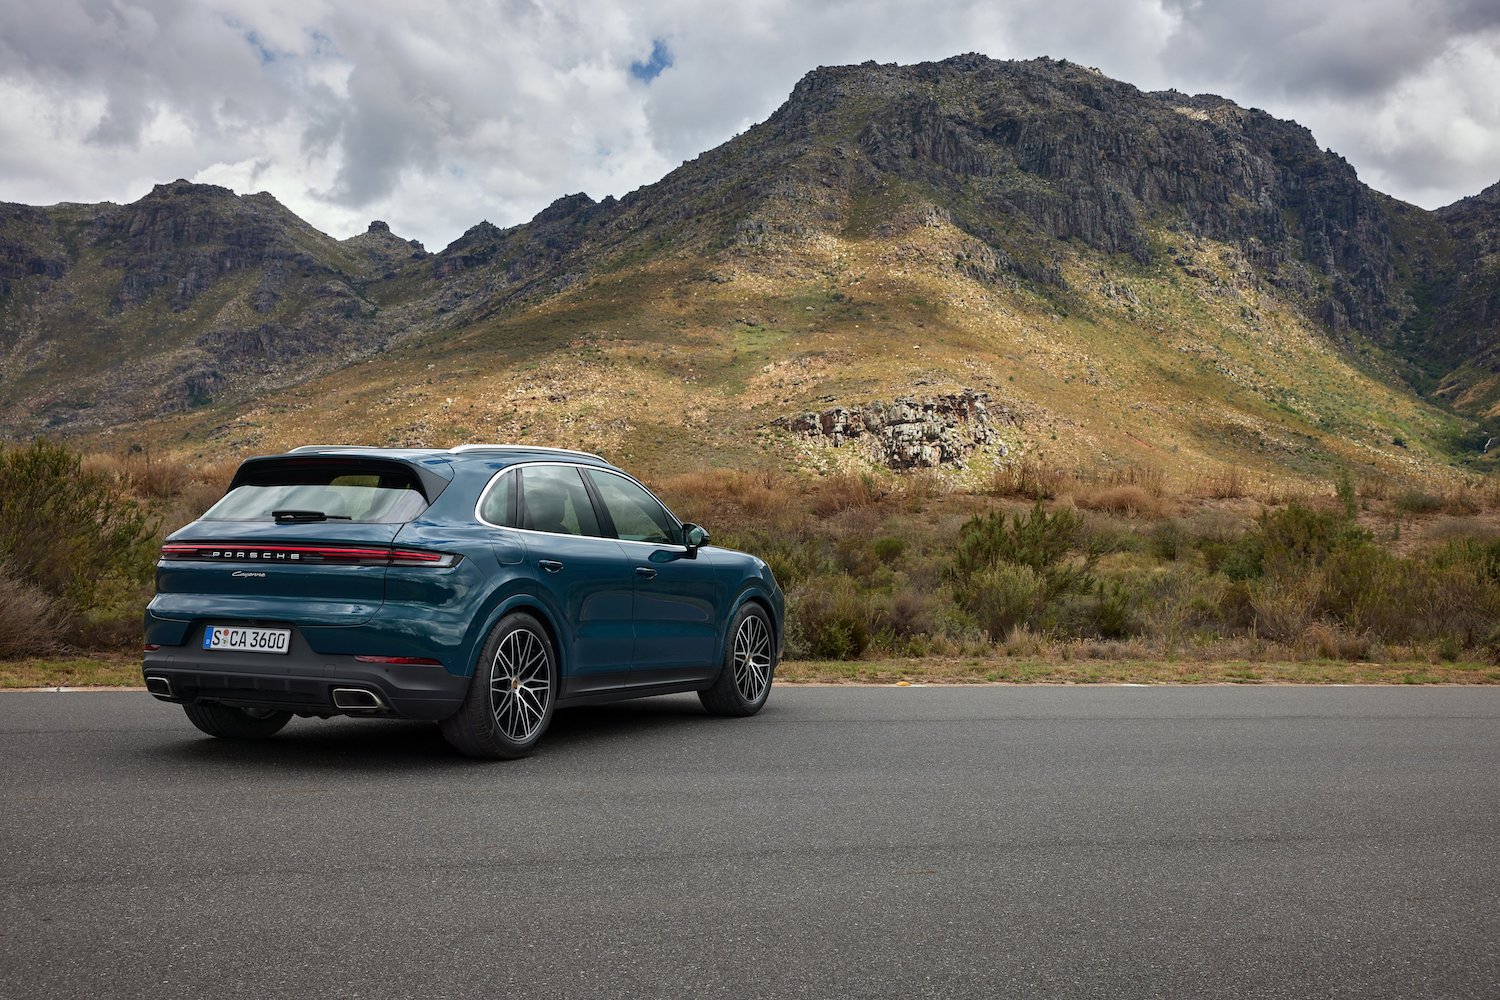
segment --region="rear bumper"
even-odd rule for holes
[[[191,646],[165,647],[144,653],[143,675],[153,695],[160,700],[181,703],[212,703],[248,707],[279,709],[313,715],[381,715],[434,720],[448,717],[459,710],[469,688],[469,678],[451,674],[441,666],[362,663],[351,656],[316,654],[300,642],[294,642],[292,651],[284,655],[250,653],[208,652]],[[333,702],[335,688],[368,690],[376,693],[390,710],[341,708]]]

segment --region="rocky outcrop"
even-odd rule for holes
[[[773,425],[821,445],[838,448],[848,444],[865,449],[879,462],[895,470],[942,467],[965,468],[967,459],[979,448],[992,446],[1003,456],[1008,450],[995,433],[997,424],[1018,425],[1019,421],[1009,409],[992,407],[987,393],[966,390],[959,393],[921,399],[908,397],[806,413],[773,421]]]

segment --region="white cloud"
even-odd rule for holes
[[[1304,122],[1382,190],[1432,207],[1493,183],[1500,160],[1500,6],[1492,0],[1457,0],[1438,7],[1415,0],[1273,0],[1253,5],[1223,0],[1027,0],[1013,3],[880,0],[826,2],[667,0],[623,6],[603,0],[502,0],[495,2],[368,0],[49,0],[44,4],[6,4],[0,12],[0,199],[30,202],[134,200],[156,183],[181,177],[270,192],[316,226],[341,237],[361,231],[373,217],[437,250],[483,217],[502,226],[521,222],[562,194],[622,195],[771,114],[803,74],[818,65],[939,59],[970,50],[1006,59],[1048,55],[1080,62],[1147,89],[1206,90]],[[650,61],[659,42],[670,59],[649,83],[631,75],[630,66]]]

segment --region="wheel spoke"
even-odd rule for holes
[[[490,684],[492,713],[496,728],[509,740],[521,743],[534,737],[545,720],[551,696],[550,669],[546,647],[542,639],[528,628],[516,628],[501,640],[491,665]]]
[[[766,624],[760,616],[751,614],[742,621],[734,639],[733,650],[734,679],[740,694],[749,701],[755,701],[762,697],[770,683],[770,637]]]

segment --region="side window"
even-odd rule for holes
[[[516,490],[519,475],[514,471],[501,474],[490,487],[480,508],[480,517],[488,523],[505,527],[517,527],[517,517]]]
[[[520,526],[526,529],[561,534],[599,536],[600,531],[593,508],[578,470],[569,466],[529,466],[520,470],[521,480]]]
[[[670,544],[678,542],[678,531],[669,513],[648,491],[632,481],[611,473],[588,470],[587,472],[614,524],[618,538],[625,540]]]

